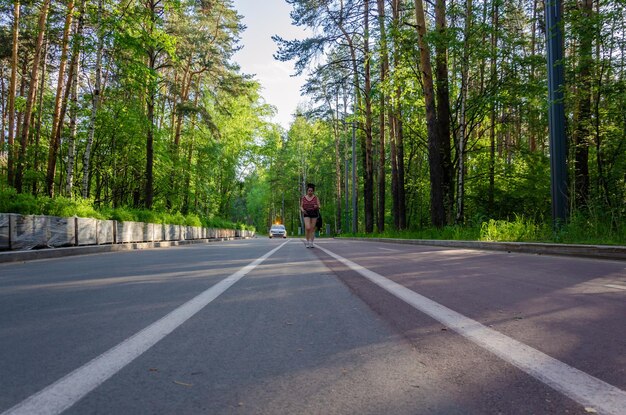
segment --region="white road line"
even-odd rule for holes
[[[162,318],[101,355],[3,413],[2,415],[15,415],[19,414],[30,415],[36,414],[47,415],[58,414],[72,406],[87,394],[111,377],[177,328],[224,292],[269,257],[285,245],[287,241],[200,294]]]
[[[605,287],[613,288],[622,290],[626,290],[626,286],[622,285],[612,284],[606,284]]]
[[[588,408],[593,408],[600,414],[624,415],[626,406],[626,392],[603,381],[570,366],[539,351],[485,326],[384,277],[334,253],[320,246],[321,250],[413,307],[449,327],[470,340],[501,358]]]

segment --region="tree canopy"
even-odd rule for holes
[[[540,0],[433,0],[289,0],[293,24],[309,28],[310,38],[294,40],[275,34],[276,59],[294,62],[294,72],[308,74],[302,93],[308,98],[287,130],[269,121],[275,110],[264,101],[259,83],[235,65],[232,56],[241,46],[242,19],[230,0],[38,0],[0,2],[0,93],[2,97],[0,188],[13,188],[22,193],[90,199],[96,206],[145,208],[239,221],[264,229],[280,220],[293,236],[302,225],[297,203],[306,182],[316,182],[324,219],[334,233],[416,229],[432,226],[471,225],[523,217],[536,222],[550,222],[550,172],[545,12]],[[623,1],[561,0],[565,79],[563,91],[568,145],[569,220],[600,220],[615,232],[623,231],[626,214],[626,6]]]

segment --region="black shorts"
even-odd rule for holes
[[[319,215],[319,213],[317,212],[306,212],[302,215],[305,217],[313,218],[317,218]]]

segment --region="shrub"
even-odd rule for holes
[[[185,224],[188,226],[192,226],[201,227],[202,225],[202,223],[200,219],[197,215],[193,214],[190,214],[186,216]]]
[[[104,220],[108,219],[123,222],[131,221],[161,224],[170,224],[202,227],[212,227],[230,229],[245,229],[254,230],[254,226],[249,226],[239,223],[235,223],[219,218],[202,218],[196,214],[183,215],[179,212],[168,212],[144,209],[135,209],[123,207],[114,208],[106,207],[95,209],[93,200],[80,198],[72,199],[61,196],[51,198],[44,196],[37,197],[27,193],[17,193],[14,188],[0,189],[0,213],[13,213],[25,215],[47,215],[63,217],[90,217]]]
[[[19,194],[13,189],[7,189],[0,192],[0,211],[6,213],[15,213],[24,215],[41,214],[42,211],[42,207],[39,200],[34,196],[30,194]]]
[[[110,211],[109,215],[109,219],[115,220],[123,222],[130,221],[135,221],[135,216],[132,211],[128,210],[124,208],[115,208]]]
[[[526,241],[535,241],[540,240],[544,235],[542,227],[534,223],[532,220],[516,215],[515,221],[497,220],[491,219],[481,225],[480,240],[485,241],[513,241],[517,242]]]

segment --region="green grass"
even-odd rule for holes
[[[62,217],[90,217],[104,220],[131,221],[162,224],[168,224],[228,229],[254,230],[253,227],[219,218],[211,218],[201,217],[195,214],[184,215],[179,212],[167,212],[123,207],[119,208],[113,208],[107,207],[96,209],[92,200],[84,199],[73,199],[62,197],[51,198],[43,196],[36,197],[30,194],[18,194],[14,189],[0,190],[0,213],[15,213],[25,215],[46,215]]]
[[[385,238],[436,240],[455,240],[505,242],[532,242],[605,245],[626,245],[626,226],[623,221],[618,221],[613,218],[608,218],[597,215],[579,215],[574,216],[556,231],[554,231],[551,223],[539,223],[521,216],[516,216],[514,220],[487,220],[475,225],[463,226],[447,226],[441,229],[435,228],[426,228],[399,232],[395,231],[368,234],[362,233],[341,235],[346,237]]]

